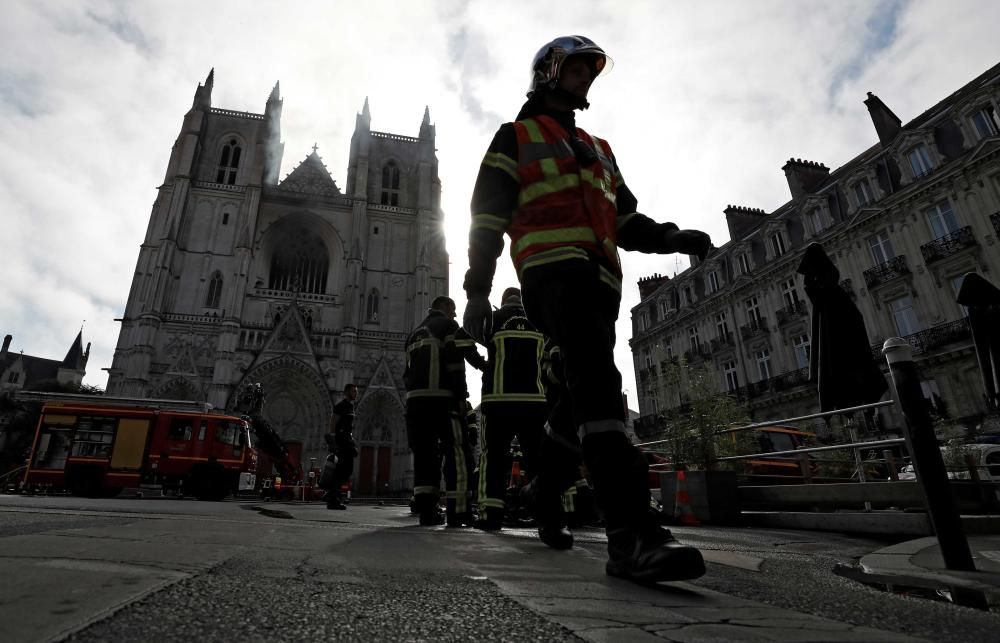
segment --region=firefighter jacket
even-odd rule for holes
[[[485,327],[484,339],[488,352],[488,366],[483,376],[482,403],[506,402],[545,402],[545,391],[543,380],[542,363],[544,355],[545,338],[526,317],[524,309],[519,305],[508,304],[493,312]]]
[[[498,130],[482,162],[473,194],[469,249],[470,266],[463,285],[469,296],[490,294],[497,258],[504,247],[503,234],[511,236],[511,255],[522,282],[526,271],[571,261],[592,261],[598,264],[600,281],[621,296],[621,272],[617,248],[647,252],[664,252],[665,231],[678,228],[672,223],[661,224],[636,211],[637,201],[624,182],[609,144],[576,127],[574,113],[548,110],[537,100],[528,100],[514,123],[506,123]]]
[[[467,344],[474,346],[474,341],[456,322],[438,310],[431,310],[429,314],[409,336],[405,343],[406,361],[404,380],[407,391],[407,399],[425,397],[454,398],[458,401],[464,401],[467,393],[465,370],[464,348],[459,346]]]

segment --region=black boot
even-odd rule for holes
[[[444,513],[435,508],[419,512],[419,524],[422,526],[435,526],[444,524],[446,519]]]
[[[448,513],[446,519],[447,527],[452,528],[465,528],[473,526],[474,522],[474,518],[472,512],[463,512],[459,513]]]
[[[557,523],[543,524],[538,530],[538,534],[541,541],[551,548],[559,550],[567,550],[573,548],[573,536],[567,527],[561,526]]]
[[[681,544],[673,537],[670,531],[657,525],[649,525],[639,528],[625,527],[608,532],[608,545],[609,559],[606,565],[606,574],[642,583],[651,583],[695,579],[705,574],[705,567],[702,555],[695,547]]]
[[[480,511],[480,516],[473,524],[474,528],[485,531],[501,531],[503,524],[503,512],[498,509],[493,508]]]

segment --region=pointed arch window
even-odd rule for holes
[[[236,139],[230,139],[222,148],[217,172],[216,183],[231,185],[235,184],[237,172],[239,166],[241,155],[241,147]]]
[[[378,322],[379,310],[379,302],[380,294],[377,288],[372,288],[368,294],[367,303],[367,320],[371,322]]]
[[[398,165],[393,161],[389,161],[383,167],[382,172],[381,195],[381,205],[399,206],[399,193],[400,173]]]
[[[326,294],[330,262],[329,253],[325,244],[316,234],[305,228],[297,226],[286,226],[278,230],[271,241],[274,249],[271,259],[268,286],[270,290],[291,291],[318,294]]]
[[[212,276],[209,282],[208,292],[206,297],[205,306],[209,308],[219,308],[223,283],[222,276],[217,270]]]

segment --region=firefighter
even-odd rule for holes
[[[465,376],[465,362],[470,346],[475,353],[475,342],[454,320],[456,316],[455,302],[450,297],[440,296],[433,301],[428,315],[406,340],[406,366],[404,378],[407,391],[406,404],[406,421],[408,438],[414,461],[414,504],[422,525],[439,525],[446,521],[449,527],[469,527],[473,520],[469,505],[467,464],[465,459],[463,421],[466,410],[467,386]],[[444,475],[446,490],[446,514],[442,517],[438,508],[442,455],[444,462]]]
[[[712,245],[707,234],[696,230],[681,230],[673,223],[658,223],[637,211],[637,201],[624,182],[608,143],[575,126],[575,110],[590,107],[587,98],[593,80],[612,64],[605,52],[591,40],[580,35],[557,38],[541,48],[533,60],[528,98],[514,122],[501,125],[483,159],[473,192],[468,271],[463,285],[469,300],[463,323],[472,335],[480,334],[490,310],[489,295],[505,232],[511,239],[511,255],[520,280],[524,306],[530,321],[560,347],[569,399],[568,412],[550,420],[547,440],[557,453],[581,448],[597,501],[605,516],[608,541],[607,574],[642,582],[690,579],[704,574],[704,561],[698,549],[678,543],[650,512],[646,461],[626,436],[620,374],[614,363],[615,323],[619,313],[622,274],[617,247],[649,253],[681,253],[704,256]]]
[[[334,406],[333,429],[330,433],[324,436],[331,454],[335,459],[332,475],[327,486],[327,509],[342,510],[348,509],[342,499],[342,486],[350,480],[354,467],[354,461],[358,453],[357,447],[353,435],[354,409],[354,401],[357,397],[358,391],[356,384],[347,384],[344,389],[344,398]]]
[[[510,447],[512,439],[516,437],[524,455],[523,468],[530,476],[538,471],[538,460],[547,413],[541,368],[545,338],[528,319],[522,306],[520,289],[511,287],[503,292],[500,309],[487,315],[481,335],[488,351],[488,366],[483,376],[482,393],[482,430],[483,438],[479,470],[478,504],[480,512],[475,527],[492,532],[501,529],[506,507],[507,476],[511,468]],[[564,549],[566,541],[557,517],[540,521],[540,537],[547,542],[562,537]],[[559,543],[551,542],[558,548]]]

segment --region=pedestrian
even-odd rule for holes
[[[481,337],[490,310],[489,295],[505,232],[510,238],[513,263],[519,277],[527,318],[560,347],[569,399],[569,422],[551,417],[546,442],[564,452],[579,447],[599,505],[605,517],[608,542],[606,573],[640,582],[689,579],[704,574],[704,561],[698,549],[678,543],[651,512],[646,461],[626,436],[621,376],[614,363],[615,323],[619,312],[622,276],[617,247],[649,253],[684,253],[703,257],[711,247],[709,235],[696,230],[681,230],[673,223],[658,223],[637,211],[637,201],[624,182],[609,144],[576,127],[574,110],[590,107],[587,98],[593,80],[612,64],[605,52],[589,38],[568,35],[547,43],[534,57],[528,99],[514,121],[500,126],[482,162],[472,197],[468,271],[463,285],[469,300],[463,324],[474,337]],[[542,468],[551,466],[547,454]]]
[[[456,303],[449,297],[439,296],[433,302],[427,316],[406,340],[406,366],[404,374],[406,389],[406,422],[409,445],[413,455],[414,477],[414,508],[419,515],[421,525],[438,525],[446,522],[451,527],[469,527],[473,522],[470,505],[463,421],[466,410],[467,386],[465,376],[465,362],[470,348],[475,353],[475,341],[456,323]],[[442,475],[442,457],[444,466],[446,509],[444,517],[439,510],[439,486]]]
[[[511,287],[503,292],[500,309],[490,312],[485,318],[481,336],[488,353],[488,366],[483,376],[481,405],[483,441],[481,447],[478,495],[479,517],[474,526],[487,531],[496,531],[502,528],[506,510],[507,477],[511,469],[511,442],[516,437],[523,455],[522,468],[530,476],[537,472],[545,424],[548,413],[543,382],[542,361],[546,339],[526,317],[519,288]],[[539,512],[540,528],[539,533],[542,540],[557,548],[565,548],[568,544],[559,522],[559,498],[551,497],[547,506],[548,512]],[[536,499],[536,505],[541,505],[541,499]]]
[[[344,386],[344,398],[334,406],[333,425],[332,431],[326,436],[328,447],[335,458],[335,463],[326,496],[328,509],[341,510],[347,509],[342,497],[342,486],[349,481],[353,473],[355,457],[359,454],[353,435],[354,411],[354,401],[359,393],[356,384],[351,383]]]

